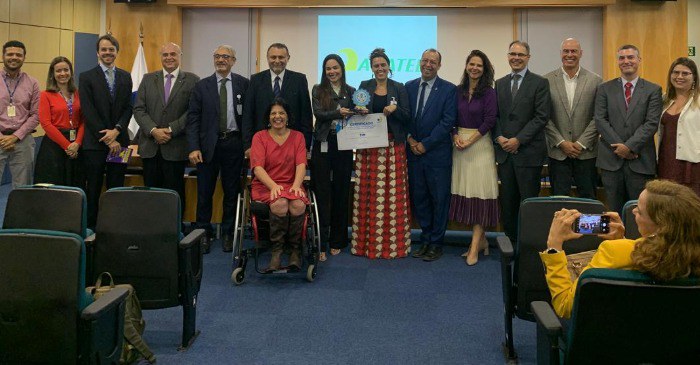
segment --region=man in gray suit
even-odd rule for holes
[[[173,43],[167,43],[161,47],[161,61],[163,69],[145,75],[140,84],[134,108],[134,117],[140,128],[138,142],[139,148],[138,152],[143,162],[143,173],[145,185],[151,187],[165,188],[174,190],[179,194],[181,201],[181,209],[184,209],[184,172],[188,159],[187,143],[185,135],[185,128],[190,95],[199,77],[192,73],[180,70],[181,48]]]
[[[637,198],[643,189],[646,181],[654,177],[656,170],[656,154],[654,142],[654,135],[657,130],[662,110],[662,95],[660,86],[640,78],[638,74],[638,69],[641,59],[638,48],[633,45],[624,45],[618,49],[617,60],[621,73],[621,77],[605,82],[598,87],[595,105],[595,123],[601,137],[598,153],[597,165],[601,170],[602,181],[606,191],[609,210],[620,212],[625,202]]]
[[[547,162],[546,146],[544,129],[549,119],[550,107],[549,85],[546,79],[528,70],[528,64],[530,57],[530,46],[524,41],[515,41],[510,44],[507,56],[512,72],[497,80],[495,85],[498,101],[498,118],[494,128],[495,154],[501,186],[500,200],[502,209],[502,219],[505,232],[512,242],[517,242],[519,207],[524,199],[538,196],[540,191],[542,166]]]
[[[551,108],[550,119],[545,127],[549,160],[549,171],[552,191],[552,195],[570,195],[572,178],[577,188],[577,195],[583,198],[596,199],[597,172],[596,168],[597,144],[598,135],[593,117],[596,91],[602,80],[600,76],[581,67],[580,62],[583,52],[579,41],[573,38],[568,38],[561,43],[562,66],[545,75],[550,84]]]

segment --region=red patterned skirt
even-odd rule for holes
[[[405,144],[392,142],[385,148],[377,148],[357,150],[355,162],[356,182],[354,188],[353,219],[351,249],[351,254],[368,257],[372,259],[381,258],[388,259],[406,257],[410,251],[410,208]]]

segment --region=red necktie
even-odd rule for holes
[[[631,82],[627,82],[625,85],[625,93],[626,109],[628,108],[631,100],[632,92],[632,86],[633,86]]]

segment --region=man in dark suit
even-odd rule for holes
[[[240,187],[243,158],[243,145],[241,133],[243,103],[250,80],[230,71],[236,61],[235,52],[231,46],[221,45],[215,50],[213,55],[216,72],[196,83],[190,99],[186,130],[190,163],[197,165],[198,170],[196,228],[206,229],[209,239],[205,247],[205,252],[209,252],[210,243],[214,235],[211,224],[213,196],[217,180],[220,172],[224,194],[222,228],[224,234],[223,247],[224,252],[231,252],[233,241],[232,226]]]
[[[549,82],[545,79],[529,71],[527,67],[530,57],[530,49],[528,43],[521,41],[514,41],[509,45],[508,59],[512,72],[496,81],[495,88],[498,99],[498,119],[494,129],[495,151],[499,178],[501,182],[501,203],[504,231],[513,242],[517,241],[519,207],[522,200],[539,195],[542,166],[547,162],[547,153],[544,129],[549,119],[550,107]]]
[[[421,77],[410,81],[406,85],[412,116],[409,133],[407,140],[411,151],[407,153],[408,163],[409,187],[414,212],[422,229],[421,238],[422,246],[411,255],[426,261],[433,261],[441,258],[444,236],[447,225],[450,200],[452,161],[452,145],[451,132],[456,122],[456,85],[437,77],[441,64],[441,55],[436,49],[429,49],[423,52],[420,62]]]
[[[250,85],[245,102],[245,111],[243,122],[243,135],[246,155],[248,155],[253,136],[256,132],[267,128],[268,122],[263,119],[266,110],[275,97],[281,97],[289,104],[291,111],[289,127],[303,133],[306,140],[306,149],[310,150],[312,135],[312,112],[307,79],[304,74],[285,69],[290,58],[286,44],[274,43],[267,49],[267,59],[270,69],[263,71],[251,76]]]
[[[544,76],[549,82],[552,105],[550,119],[546,127],[546,131],[549,160],[549,170],[552,195],[570,195],[572,179],[575,182],[578,197],[596,199],[597,172],[596,163],[598,134],[593,117],[596,91],[602,80],[600,76],[581,67],[580,62],[583,51],[578,40],[570,38],[563,41],[561,45],[562,67],[556,69]]]
[[[95,228],[99,202],[105,171],[107,188],[119,187],[123,186],[126,164],[105,162],[109,153],[117,153],[129,144],[127,129],[132,113],[131,97],[132,89],[132,82],[130,74],[124,70],[117,68],[114,63],[119,51],[119,43],[112,35],[103,35],[98,39],[97,46],[98,66],[81,74],[79,84],[79,93],[82,111],[85,121],[85,133],[82,146],[83,152],[84,170],[86,177],[86,191],[87,199],[88,227]]]
[[[180,196],[182,211],[185,205],[184,172],[188,159],[187,143],[185,135],[185,128],[190,96],[195,84],[199,79],[198,75],[180,70],[181,48],[173,43],[167,43],[161,47],[161,62],[164,69],[144,75],[139,87],[133,111],[135,119],[139,126],[139,153],[143,162],[144,184],[148,186],[175,190]]]
[[[626,201],[636,199],[644,188],[646,181],[653,178],[656,172],[656,153],[654,139],[662,112],[662,96],[661,87],[639,77],[638,68],[641,61],[638,48],[633,45],[624,45],[618,49],[617,58],[622,77],[605,82],[598,87],[595,104],[595,124],[601,137],[598,152],[597,165],[601,170],[602,181],[606,191],[609,210],[621,212]]]

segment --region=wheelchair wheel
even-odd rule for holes
[[[314,264],[310,264],[307,269],[307,273],[306,277],[307,281],[312,282],[314,281],[317,274],[315,265]]]
[[[231,277],[232,282],[237,285],[241,285],[244,281],[245,277],[244,269],[242,267],[238,267],[233,270]]]

